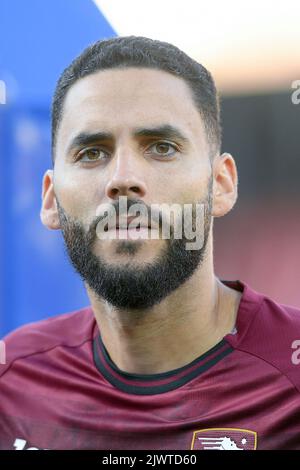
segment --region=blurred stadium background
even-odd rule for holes
[[[232,153],[237,162],[239,174],[239,199],[234,209],[225,217],[215,220],[215,270],[220,279],[240,279],[284,304],[300,305],[300,105],[292,102],[292,82],[300,78],[300,2],[290,0],[275,2],[264,0],[247,2],[214,0],[207,1],[177,0],[153,1],[123,0],[0,0],[0,79],[6,83],[7,102],[0,109],[0,337],[22,324],[80,308],[89,303],[84,287],[67,260],[60,232],[49,232],[39,220],[42,176],[45,170],[51,167],[50,152],[50,102],[58,75],[85,46],[99,39],[120,35],[141,35],[172,42],[208,68],[214,76],[221,95],[223,128],[223,150]]]

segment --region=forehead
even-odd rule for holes
[[[188,135],[191,140],[197,136],[203,138],[204,128],[200,114],[193,100],[192,93],[187,83],[181,78],[164,71],[152,69],[131,67],[122,69],[111,69],[97,72],[78,80],[68,91],[64,102],[62,118],[57,141],[61,140],[65,142],[81,131],[97,131],[101,130],[112,132],[116,135],[126,132],[138,126],[153,126],[167,123],[181,128]]]

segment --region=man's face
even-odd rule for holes
[[[84,280],[98,296],[121,308],[148,308],[160,301],[186,281],[203,261],[211,224],[212,172],[207,141],[202,119],[194,103],[188,86],[182,79],[160,70],[128,68],[102,71],[81,79],[72,86],[66,97],[62,119],[58,130],[54,176],[54,189],[60,225],[71,261]],[[140,239],[136,240],[100,239],[97,235],[97,222],[103,213],[103,204],[117,208],[120,196],[127,196],[129,204],[137,201],[146,207],[149,213],[152,204],[178,204],[183,208],[185,204],[205,204],[205,215],[201,228],[205,241],[198,250],[186,250],[186,236],[176,239],[171,235],[170,239]],[[176,132],[171,133],[172,127]]]

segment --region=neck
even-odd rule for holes
[[[154,374],[166,372],[186,365],[211,348],[233,329],[236,319],[241,293],[224,285],[213,273],[212,250],[211,242],[209,239],[206,258],[196,272],[180,287],[152,309],[143,311],[133,311],[116,309],[111,305],[104,301],[99,300],[90,289],[86,286],[103,342],[112,360],[118,368],[125,372],[139,374]]]

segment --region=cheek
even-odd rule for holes
[[[208,175],[203,176],[195,172],[191,174],[182,174],[180,178],[170,177],[169,179],[170,183],[167,184],[166,190],[167,198],[173,202],[182,204],[186,203],[188,204],[203,200],[207,196],[208,186]]]
[[[207,178],[203,178],[198,176],[191,179],[188,186],[188,197],[194,202],[203,201],[201,200],[206,199],[208,192],[208,182]]]
[[[189,199],[195,201],[200,201],[206,198],[208,194],[211,176],[211,168],[210,164],[206,164],[205,162],[193,166],[189,172],[189,173],[186,185],[186,189],[185,193]]]
[[[94,178],[80,171],[81,172],[65,172],[55,179],[55,192],[60,203],[67,213],[71,216],[80,218],[81,220],[88,219],[95,216],[97,206],[102,197],[101,192],[104,185]]]

